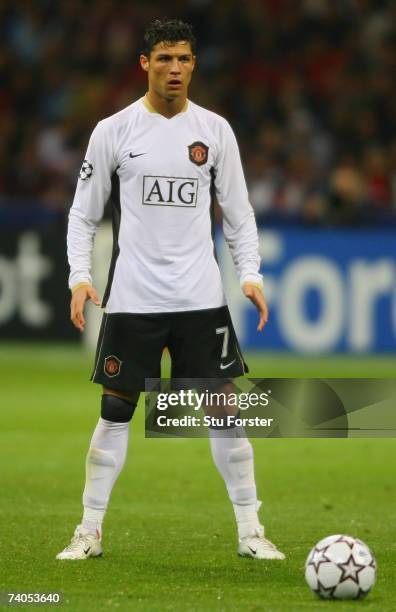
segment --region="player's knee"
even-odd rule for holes
[[[101,417],[106,420],[119,423],[126,422],[131,420],[135,410],[136,404],[118,396],[105,394],[102,396],[101,407]]]

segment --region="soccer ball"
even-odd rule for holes
[[[358,599],[366,596],[374,584],[376,576],[377,567],[375,558],[366,544],[359,539],[344,535],[334,535],[322,539],[309,553],[305,566],[305,577],[309,587],[322,599]]]

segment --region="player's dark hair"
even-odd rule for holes
[[[191,25],[180,20],[174,19],[163,18],[161,19],[156,19],[149,24],[144,34],[142,54],[148,57],[156,44],[160,42],[175,43],[182,41],[188,41],[191,46],[192,52],[195,56],[196,48],[196,40]]]

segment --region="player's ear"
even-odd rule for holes
[[[140,58],[140,64],[142,68],[144,71],[148,72],[149,68],[149,60],[145,55],[141,54],[139,60]]]
[[[194,54],[192,57],[192,68],[194,71],[196,61],[196,57]]]

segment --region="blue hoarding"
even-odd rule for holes
[[[395,228],[380,230],[291,229],[259,229],[259,236],[265,292],[270,311],[270,319],[263,335],[256,332],[257,314],[240,292],[230,257],[222,240],[219,246],[219,256],[228,299],[235,324],[244,347],[250,349],[287,350],[295,352],[321,354],[336,352],[371,353],[376,352],[396,352],[396,235]]]

